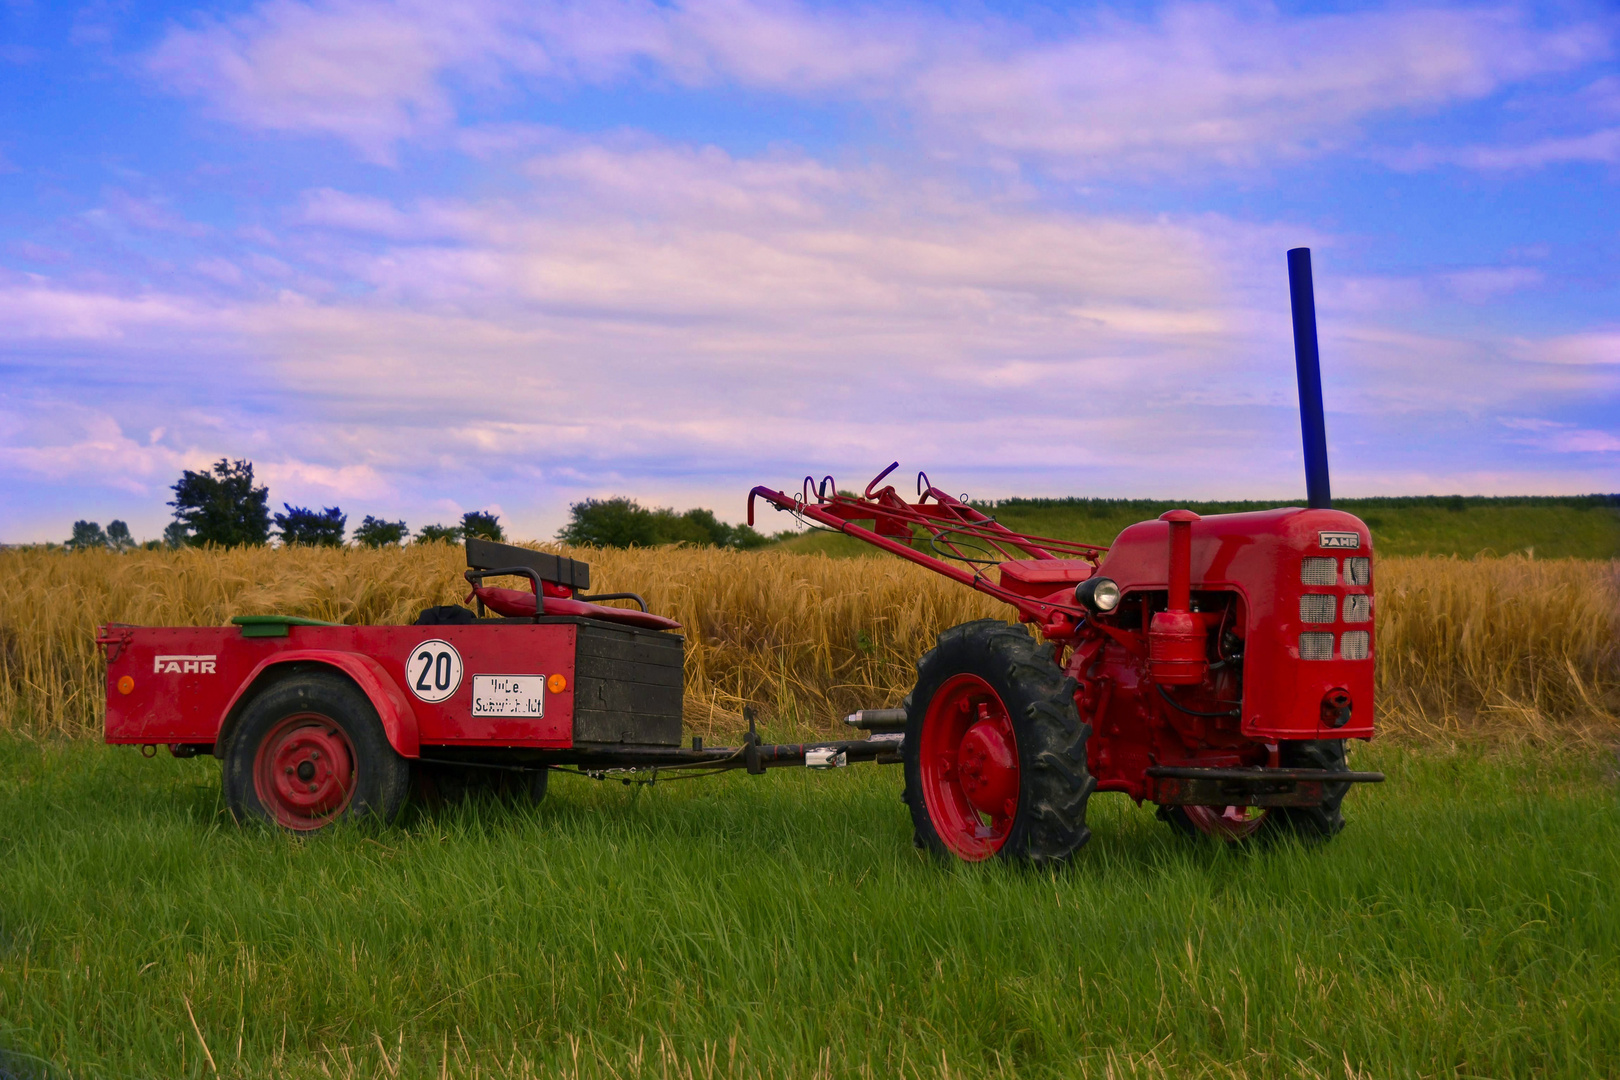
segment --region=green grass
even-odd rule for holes
[[[1538,557],[1620,558],[1620,496],[1482,498],[1453,496],[1335,499],[1335,506],[1361,517],[1373,532],[1376,551],[1382,555],[1502,555],[1532,550]],[[1183,502],[1093,499],[1010,499],[980,507],[1013,530],[1107,546],[1128,525],[1153,518],[1182,505],[1201,514],[1231,513],[1302,504],[1303,500],[1232,502]],[[811,533],[782,542],[787,550],[845,556],[880,553],[867,544],[837,534]]]
[[[1586,1077],[1620,1074],[1620,831],[1611,759],[1563,755],[1490,757],[1364,748],[1355,763],[1390,771],[1390,783],[1351,795],[1349,830],[1329,847],[1233,851],[1181,844],[1149,813],[1114,795],[1093,800],[1093,841],[1063,873],[933,865],[912,849],[897,770],[862,765],[832,775],[793,772],[637,788],[560,777],[543,807],[515,811],[485,803],[409,814],[395,829],[353,829],[307,841],[229,823],[219,805],[217,765],[81,744],[46,745],[0,740],[0,1052],[0,1073],[131,1077],[473,1075],[732,1076],[1399,1076]]]

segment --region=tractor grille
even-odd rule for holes
[[[1371,596],[1363,594],[1346,595],[1343,610],[1343,621],[1347,623],[1356,623],[1369,621],[1371,617]]]
[[[1308,623],[1330,623],[1334,621],[1335,615],[1336,597],[1332,595],[1308,594],[1300,596],[1300,621]]]
[[[1332,660],[1334,635],[1326,632],[1306,632],[1299,635],[1299,651],[1301,660]]]
[[[1305,557],[1302,564],[1301,577],[1302,583],[1308,585],[1335,585],[1337,581],[1337,560],[1333,558],[1317,557]]]
[[[1370,558],[1364,557],[1350,557],[1345,559],[1345,584],[1365,586],[1370,585]]]
[[[1370,635],[1367,630],[1346,632],[1341,638],[1341,655],[1344,660],[1366,660],[1370,654]]]

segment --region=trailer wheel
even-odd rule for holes
[[[1327,784],[1325,801],[1320,807],[1242,807],[1160,806],[1156,815],[1179,834],[1193,839],[1208,835],[1234,844],[1255,838],[1266,839],[1293,836],[1308,842],[1329,840],[1345,826],[1340,806],[1350,784]],[[1343,740],[1283,742],[1279,746],[1279,765],[1283,767],[1346,770],[1347,762]]]
[[[994,619],[955,626],[941,634],[935,647],[918,662],[918,682],[905,704],[908,716],[904,748],[907,800],[919,844],[939,856],[978,862],[993,857],[1042,865],[1064,861],[1087,841],[1086,804],[1096,783],[1087,770],[1086,743],[1091,728],[1080,720],[1074,701],[1076,683],[1062,674],[1047,647],[1039,644],[1025,631]]]
[[[371,816],[390,822],[404,803],[409,787],[409,765],[390,747],[372,703],[350,680],[331,671],[305,671],[283,678],[264,690],[247,706],[226,747],[223,764],[223,784],[226,803],[238,821],[260,819],[297,832],[314,832],[336,821]]]

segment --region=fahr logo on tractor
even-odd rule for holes
[[[846,720],[865,737],[810,745],[762,743],[752,720],[740,747],[709,747],[681,736],[684,637],[634,593],[587,594],[591,569],[582,562],[520,547],[469,539],[466,575],[477,606],[427,608],[413,626],[344,626],[284,615],[237,616],[230,628],[102,627],[97,640],[108,651],[106,741],[218,756],[232,813],[305,832],[364,814],[391,819],[411,792],[449,797],[479,783],[538,800],[553,770],[601,778],[794,766],[831,769],[860,761],[901,764],[917,843],[946,858],[1062,862],[1087,842],[1086,803],[1099,790],[1157,804],[1159,816],[1180,833],[1234,840],[1273,833],[1325,840],[1342,828],[1341,804],[1351,785],[1384,777],[1346,768],[1345,741],[1373,736],[1372,538],[1362,521],[1331,508],[1308,250],[1288,254],[1308,492],[1307,507],[1204,517],[1183,509],[1126,528],[1109,548],[1020,534],[919,477],[915,502],[875,478],[860,497],[840,494],[830,476],[793,494],[758,486],[749,496],[749,521],[759,498],[807,523],[856,537],[1008,603],[1025,626],[989,619],[950,628],[918,663],[918,681],[901,708],[861,710]],[[527,578],[528,589],[491,587],[488,578]]]

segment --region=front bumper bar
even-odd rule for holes
[[[1332,785],[1384,782],[1383,773],[1279,768],[1210,768],[1167,766],[1153,766],[1146,770],[1150,783],[1149,800],[1162,805],[1289,807],[1313,807],[1322,805]]]

